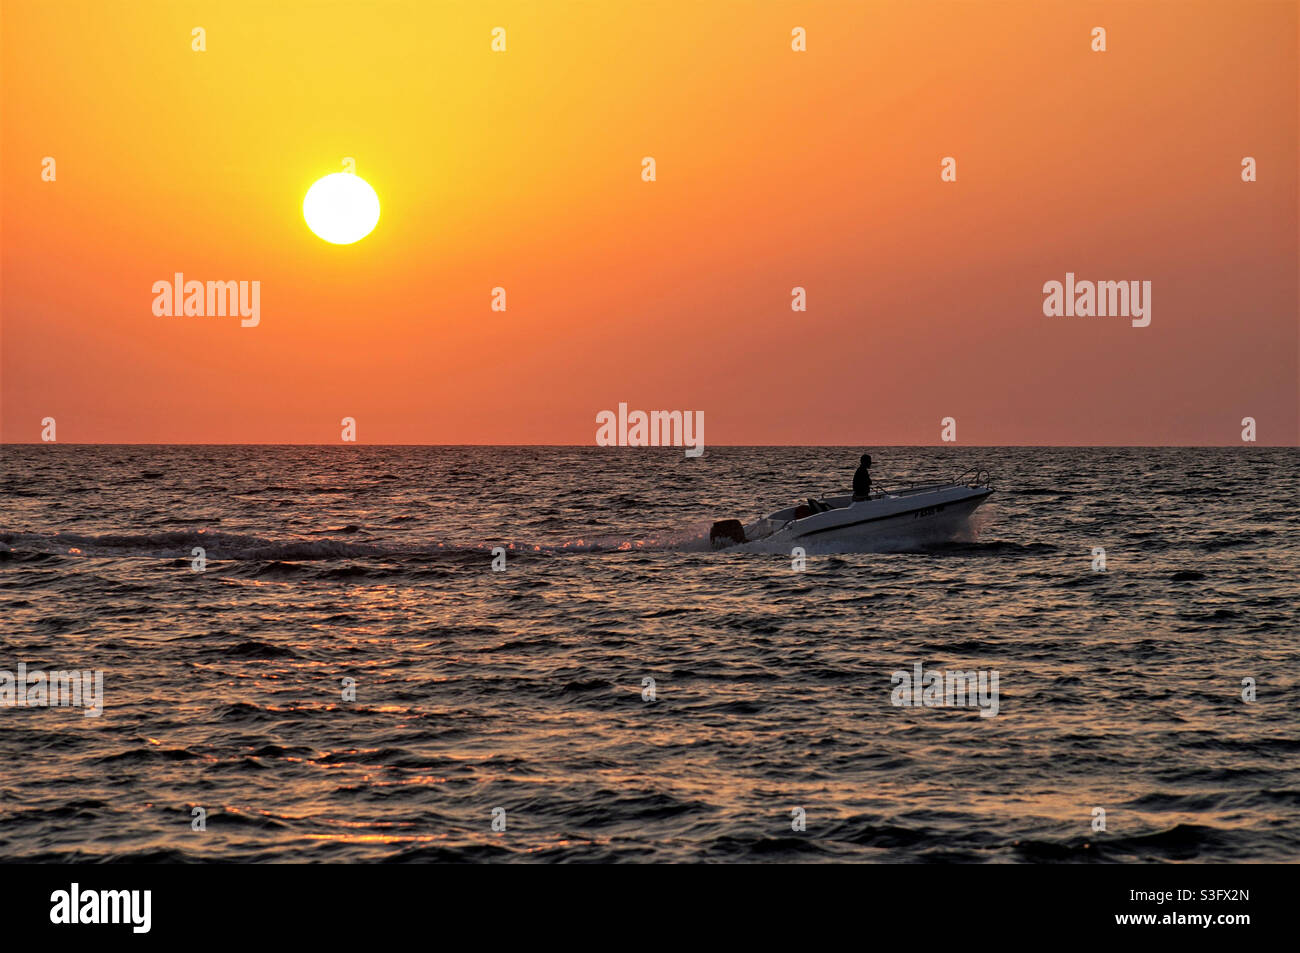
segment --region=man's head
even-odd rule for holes
[[[872,465],[872,459],[870,455],[865,453],[861,455],[860,461],[861,465],[868,467]]]

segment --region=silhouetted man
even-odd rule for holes
[[[860,459],[860,464],[854,475],[853,482],[853,501],[855,502],[869,499],[871,492],[871,479],[869,471],[872,461],[870,454],[863,454]]]

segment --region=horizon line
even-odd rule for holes
[[[0,441],[0,446],[137,447],[370,447],[380,448],[409,447],[465,448],[552,448],[620,451],[635,450],[683,450],[684,446],[665,445],[655,446],[602,446],[594,444],[528,443],[419,443],[305,442],[90,442],[52,441]],[[935,444],[882,444],[860,443],[796,444],[738,444],[721,443],[705,445],[705,453],[710,448],[847,448],[874,447],[892,449],[958,449],[967,448],[990,449],[1068,449],[1087,448],[1110,449],[1217,449],[1239,447],[1245,448],[1300,449],[1300,443],[1282,443],[1243,442],[1218,444],[1200,443],[1162,444],[1099,444],[1079,443],[1057,444],[977,444],[973,443]]]

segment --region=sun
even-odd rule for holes
[[[377,194],[369,184],[354,173],[334,173],[317,180],[309,189],[303,201],[303,214],[308,226],[314,234],[328,242],[335,244],[351,244],[367,236],[374,228],[380,218],[380,204]]]

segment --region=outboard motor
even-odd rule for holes
[[[714,550],[745,542],[746,540],[743,525],[738,519],[726,519],[714,522],[710,531],[710,542]]]

